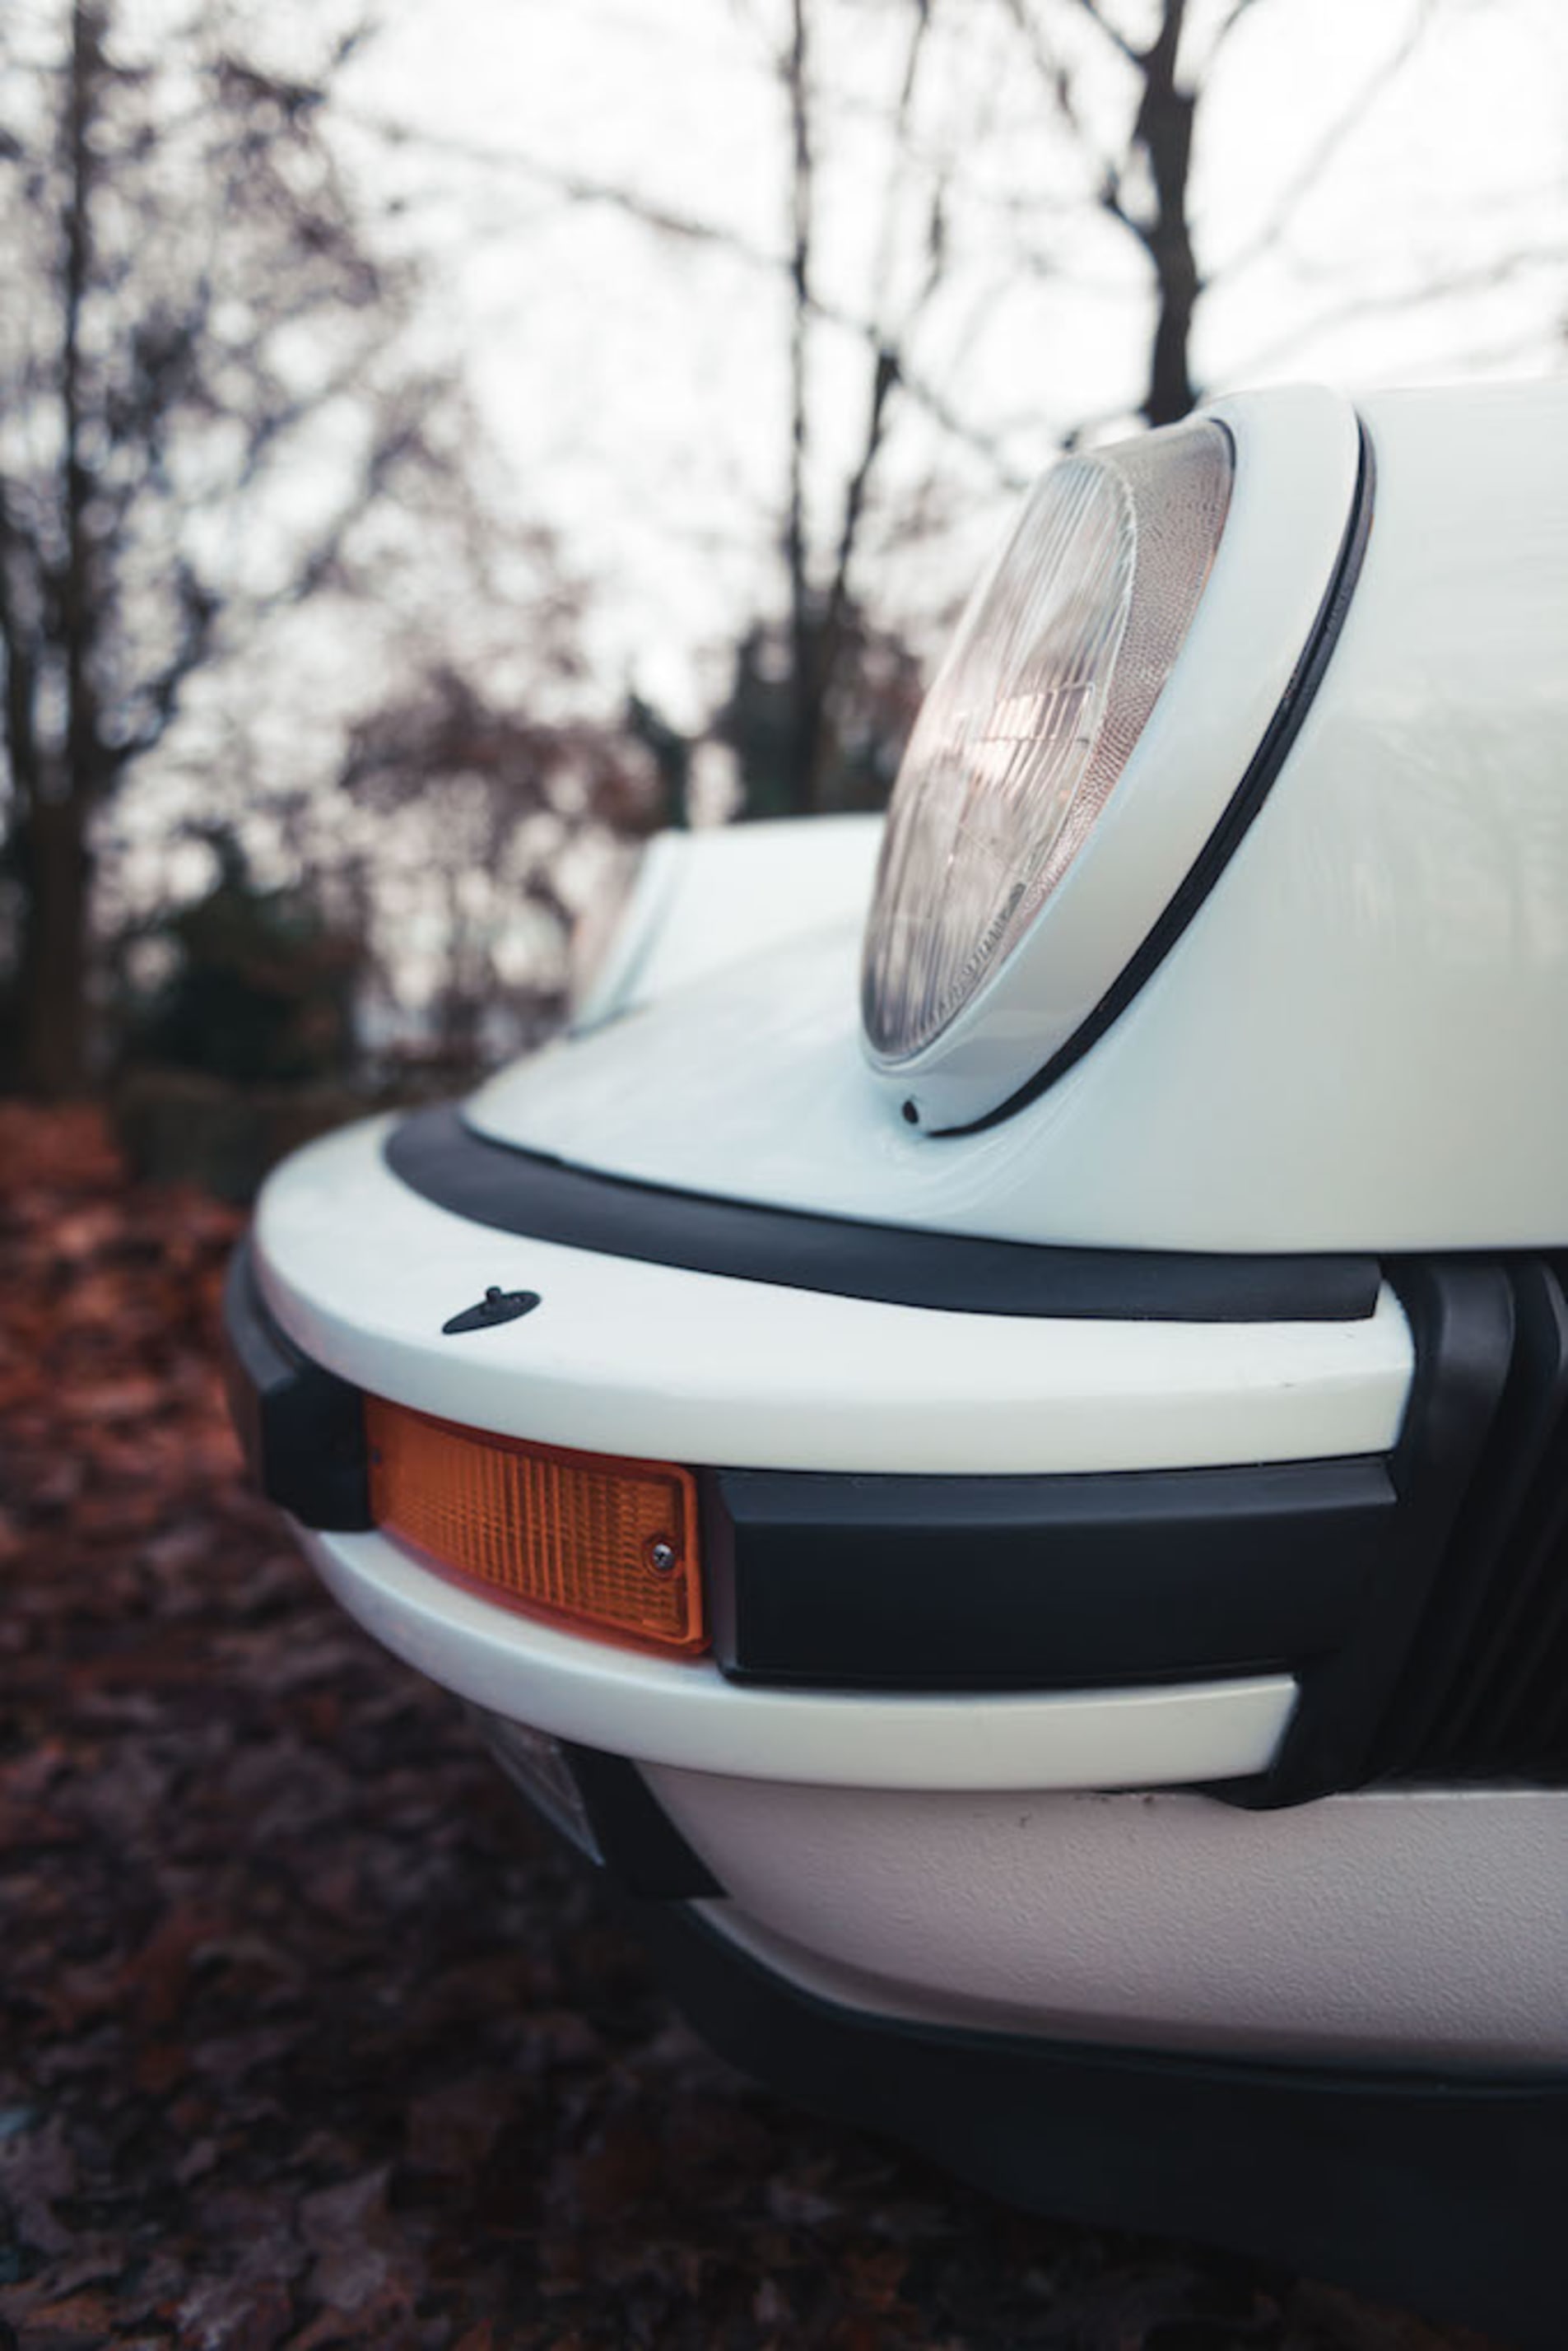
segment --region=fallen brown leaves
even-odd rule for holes
[[[1058,2227],[995,2208],[917,2165],[765,2099],[709,2058],[666,2007],[583,1876],[528,1825],[448,1701],[375,1651],[316,1591],[276,1519],[244,1487],[213,1363],[218,1287],[236,1217],[197,1195],[129,1186],[93,1115],[0,1107],[0,1409],[5,1436],[0,1533],[0,2346],[174,2346],[180,2350],[606,2351],[626,2346],[883,2351],[1035,2345],[1094,2351],[1429,2351],[1461,2339],[1233,2262]]]

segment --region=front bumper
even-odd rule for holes
[[[1192,2231],[1548,2343],[1546,2179],[1567,2134],[1568,1791],[1554,1785],[1395,1786],[1299,1802],[1355,1781],[1385,1741],[1388,1704],[1428,1719],[1450,1658],[1511,1560],[1558,1426],[1549,1266],[1394,1268],[1369,1311],[1285,1323],[1019,1314],[837,1294],[482,1225],[433,1203],[394,1174],[373,1125],[315,1144],[273,1178],[231,1291],[239,1404],[262,1474],[330,1589],[381,1642],[486,1712],[504,1760],[521,1726],[555,1740],[605,1863],[711,2037],[796,2096],[894,2131],[1008,2195],[1093,2220]],[[460,1590],[374,1527],[351,1455],[361,1391],[500,1433],[701,1465],[716,1651],[678,1661],[587,1639]],[[452,1336],[442,1326],[492,1285],[539,1293],[527,1318]]]
[[[1387,1466],[1412,1381],[1411,1335],[1393,1290],[1375,1279],[1360,1311],[1287,1322],[1144,1316],[892,1303],[503,1231],[434,1205],[388,1165],[386,1128],[368,1125],[316,1144],[272,1178],[260,1205],[254,1245],[256,1301],[315,1381],[375,1394],[471,1426],[610,1453],[725,1465],[701,1472],[715,1657],[693,1665],[610,1648],[455,1591],[361,1519],[315,1520],[313,1556],[336,1593],[387,1645],[473,1701],[583,1743],[687,1769],[828,1785],[1019,1788],[1149,1786],[1256,1779],[1269,1768],[1295,1708],[1299,1669],[1342,1636],[1373,1573],[1394,1512]],[[538,1292],[542,1303],[524,1319],[453,1337],[443,1325],[491,1285]],[[306,1523],[313,1513],[276,1477],[273,1494]]]
[[[934,1786],[1234,1783],[1249,1802],[1291,1802],[1384,1777],[1515,1772],[1561,1782],[1568,1757],[1568,1651],[1557,1538],[1568,1422],[1568,1272],[1550,1258],[1335,1262],[1319,1319],[1306,1319],[1315,1260],[1151,1260],[866,1228],[586,1176],[435,1123],[472,1213],[436,1204],[419,1120],[350,1130],[302,1152],[266,1187],[255,1238],[258,1303],[336,1403],[362,1390],[475,1428],[584,1450],[716,1466],[701,1470],[714,1667],[606,1666],[600,1646],[465,1616],[444,1593],[422,1610],[403,1557],[373,1539],[322,1560],[349,1603],[455,1688],[535,1718],[591,1740],[604,1681],[655,1761],[873,1786],[923,1771]],[[538,1311],[477,1330],[464,1309],[492,1288],[530,1292]],[[1292,1320],[1248,1320],[1260,1296],[1291,1301]],[[293,1504],[319,1531],[369,1525]],[[768,1686],[735,1714],[731,1681]],[[834,1269],[863,1259],[848,1296]]]
[[[538,1238],[458,1217],[400,1180],[373,1125],[318,1144],[273,1178],[233,1295],[240,1347],[272,1382],[262,1426],[263,1480],[295,1518],[323,1581],[382,1644],[492,1717],[626,1764],[722,1895],[722,1924],[788,1975],[884,2012],[1306,2055],[1397,2048],[1408,2062],[1568,2062],[1563,1982],[1568,1797],[1548,1786],[1403,1790],[1312,1806],[1300,1799],[1355,1783],[1390,1687],[1411,1709],[1432,1688],[1402,1674],[1475,1613],[1446,1538],[1490,1484],[1473,1469],[1488,1425],[1474,1401],[1513,1343],[1499,1283],[1526,1296],[1531,1270],[1405,1268],[1366,1311],[1313,1323],[1129,1322],[893,1305]],[[486,1428],[734,1466],[700,1471],[714,1654],[665,1657],[580,1635],[455,1586],[371,1523],[362,1487],[329,1525],[295,1440],[313,1410],[340,1455],[359,1387]],[[451,1335],[442,1326],[492,1282],[539,1294],[527,1318]],[[920,1467],[888,1389],[914,1398]]]

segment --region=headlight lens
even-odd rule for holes
[[[935,1041],[1015,947],[1089,837],[1147,722],[1190,626],[1224,529],[1233,475],[1232,441],[1223,426],[1205,421],[1166,430],[1057,465],[1033,490],[1008,545],[972,598],[919,716],[893,797],[866,942],[862,1007],[868,1041],[879,1061],[904,1062]]]

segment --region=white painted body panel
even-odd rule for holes
[[[1290,1718],[1297,1691],[1291,1677],[1265,1676],[1217,1683],[1045,1695],[878,1696],[762,1688],[728,1682],[710,1661],[665,1659],[573,1635],[481,1599],[453,1584],[381,1533],[322,1535],[299,1530],[301,1544],[333,1593],[386,1647],[463,1698],[506,1717],[578,1742],[701,1771],[836,1788],[974,1789],[1165,1785],[1246,1776],[1268,1767]]]
[[[726,967],[783,938],[825,925],[863,922],[883,823],[877,815],[835,815],[811,822],[773,821],[659,833],[648,845],[603,961],[575,1008],[572,1027],[578,1034],[697,979],[719,979]]]
[[[1295,1686],[1284,1677],[1166,1688],[1034,1696],[876,1697],[739,1687],[706,1663],[667,1661],[585,1639],[494,1606],[435,1575],[386,1537],[299,1533],[306,1551],[335,1597],[385,1646],[459,1695],[507,1719],[638,1760],[662,1805],[727,1890],[706,1908],[714,1924],[791,1982],[856,2009],[925,2021],[1126,2044],[1372,2062],[1549,2067],[1568,2064],[1568,1792],[1508,1788],[1373,1790],[1281,1813],[1248,1813],[1187,1791],[1266,1768],[1290,1719]]]
[[[1385,1288],[1373,1317],[1357,1322],[1251,1325],[1057,1322],[894,1306],[633,1262],[489,1230],[426,1203],[390,1172],[380,1151],[386,1122],[371,1122],[322,1139],[294,1156],[267,1183],[256,1213],[257,1273],[270,1309],[304,1352],[362,1389],[474,1426],[570,1447],[738,1468],[1010,1473],[1182,1467],[1384,1452],[1394,1442],[1409,1388],[1413,1348],[1401,1308]],[[440,1326],[492,1284],[538,1290],[542,1304],[527,1318],[454,1340]],[[620,1026],[573,1049],[591,1056]]]
[[[597,1037],[503,1074],[476,1098],[476,1122],[503,1139],[672,1186],[936,1228],[1071,1244],[1236,1250],[1557,1246],[1568,1240],[1568,1091],[1560,1081],[1568,1005],[1568,385],[1380,395],[1363,403],[1378,465],[1375,519],[1361,578],[1320,692],[1263,809],[1193,923],[1118,1022],[1042,1098],[983,1134],[942,1139],[908,1127],[860,1053],[855,943],[844,933],[790,943],[727,974],[725,987],[679,993]]]
[[[660,1802],[730,1893],[706,1907],[711,1922],[794,1982],[855,2008],[928,2021],[1120,2044],[1388,2063],[1558,2067],[1568,2064],[1568,1791],[1517,1788],[1373,1790],[1281,1813],[1252,1813],[1183,1791],[1139,1794],[868,1792],[773,1786],[655,1768],[648,1775]]]

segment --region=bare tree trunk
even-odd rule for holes
[[[791,596],[792,685],[792,801],[801,814],[820,810],[833,743],[830,719],[833,691],[842,664],[851,605],[850,579],[873,476],[887,433],[891,409],[904,382],[903,348],[909,330],[942,276],[946,247],[942,189],[934,196],[927,235],[927,277],[913,300],[902,334],[881,312],[882,284],[892,273],[901,179],[920,59],[932,16],[933,0],[911,0],[911,30],[894,126],[894,161],[883,204],[876,313],[870,322],[873,367],[861,452],[844,486],[832,570],[824,597],[813,590],[804,505],[804,471],[810,450],[807,329],[817,308],[810,273],[813,151],[804,0],[794,0],[794,36],[787,72],[792,120],[794,204],[791,462],[787,539]]]
[[[894,350],[883,347],[877,354],[869,403],[865,434],[859,461],[846,486],[833,576],[821,628],[821,646],[819,663],[819,701],[824,709],[841,651],[844,626],[850,610],[849,576],[859,537],[872,476],[885,437],[888,405],[900,380],[899,361]]]
[[[1030,46],[1037,69],[1067,128],[1099,170],[1098,203],[1143,249],[1154,275],[1155,308],[1146,386],[1139,412],[1153,427],[1188,414],[1197,397],[1190,363],[1191,328],[1206,286],[1197,262],[1187,209],[1198,89],[1183,85],[1178,73],[1187,0],[1162,0],[1155,38],[1142,49],[1120,28],[1101,0],[1077,0],[1081,9],[1135,76],[1140,99],[1124,153],[1105,155],[1080,103],[1074,78],[1046,30],[1046,16],[1024,0],[1003,0],[1008,13]],[[1210,56],[1249,7],[1254,0],[1235,0],[1210,46]],[[1152,205],[1130,167],[1139,154],[1147,167]]]
[[[1187,214],[1196,95],[1177,83],[1177,60],[1186,0],[1166,0],[1155,40],[1138,60],[1145,85],[1134,127],[1134,141],[1145,151],[1156,198],[1153,218],[1138,231],[1155,274],[1155,316],[1147,389],[1141,411],[1151,427],[1171,423],[1189,413],[1197,400],[1188,358],[1193,318],[1202,289]]]
[[[82,809],[73,795],[36,804],[16,842],[26,906],[21,969],[23,1079],[29,1092],[45,1099],[61,1099],[80,1092],[87,1081],[86,979],[89,945],[89,862],[82,828]]]
[[[784,68],[791,129],[791,206],[790,434],[785,549],[790,599],[791,721],[789,797],[798,813],[810,813],[816,801],[821,741],[821,703],[805,503],[809,437],[809,370],[811,291],[813,174],[807,0],[792,0],[791,39]]]
[[[102,20],[97,9],[80,0],[73,11],[69,96],[64,128],[68,198],[64,227],[60,373],[65,561],[58,589],[66,702],[64,771],[52,778],[44,766],[35,766],[32,801],[21,843],[26,912],[23,967],[22,1049],[25,1078],[31,1090],[50,1098],[78,1092],[87,1081],[87,998],[89,891],[89,816],[105,766],[91,670],[94,600],[87,512],[92,484],[82,453],[82,321],[90,269],[91,131],[101,58]]]

